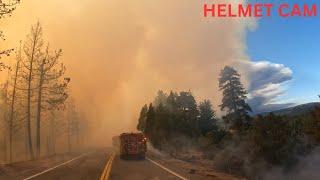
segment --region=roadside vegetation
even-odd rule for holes
[[[145,133],[151,143],[154,147],[175,157],[184,159],[181,156],[191,151],[196,152],[201,152],[201,159],[212,160],[212,165],[217,168],[225,171],[229,173],[239,174],[252,178],[258,178],[268,171],[276,167],[281,168],[285,174],[293,170],[298,163],[300,159],[309,155],[319,146],[320,140],[320,107],[310,112],[294,116],[279,116],[272,113],[264,115],[251,116],[251,107],[246,103],[247,93],[242,84],[240,79],[240,75],[233,67],[227,66],[221,71],[219,82],[219,86],[223,96],[219,109],[226,114],[218,118],[209,100],[204,100],[200,102],[196,102],[195,98],[190,91],[182,92],[176,92],[172,91],[168,93],[160,90],[152,103],[142,107],[138,121],[137,129]],[[198,158],[192,155],[186,160],[192,161]]]

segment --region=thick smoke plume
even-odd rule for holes
[[[53,47],[64,49],[63,59],[66,63],[68,74],[71,78],[72,92],[78,107],[88,118],[95,133],[93,139],[106,141],[106,135],[112,135],[124,131],[134,130],[138,113],[143,103],[151,101],[158,89],[177,90],[192,90],[197,98],[211,98],[216,108],[220,101],[220,94],[218,90],[218,75],[223,66],[246,59],[245,50],[245,37],[247,28],[254,27],[254,21],[246,19],[205,19],[202,14],[203,1],[167,0],[157,0],[153,1],[145,0],[130,1],[108,0],[87,0],[75,1],[53,0],[30,0],[22,2],[11,19],[1,22],[8,39],[6,47],[16,47],[19,41],[24,39],[31,25],[38,20],[42,23],[46,37]],[[241,1],[231,1],[236,4]]]

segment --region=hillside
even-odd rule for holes
[[[312,111],[316,106],[320,106],[320,103],[318,102],[311,102],[313,103],[308,103],[299,105],[292,107],[278,110],[274,111],[272,111],[272,113],[277,114],[275,115],[280,115],[295,116],[299,115]],[[261,115],[265,115],[269,113],[271,112],[268,112],[264,112],[266,113],[261,113]]]

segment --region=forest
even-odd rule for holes
[[[219,86],[223,96],[221,104],[219,107],[221,111],[225,113],[221,118],[218,118],[210,100],[204,100],[198,103],[190,91],[175,92],[171,90],[168,94],[160,90],[152,103],[142,107],[138,121],[137,129],[145,133],[151,143],[154,147],[175,157],[192,150],[202,152],[202,158],[211,160],[216,168],[232,173],[246,176],[252,178],[258,178],[268,171],[275,167],[280,167],[286,172],[293,171],[300,159],[307,156],[319,147],[320,139],[320,107],[316,107],[313,111],[297,115],[293,117],[276,115],[272,113],[261,115],[252,115],[250,106],[246,103],[247,93],[240,79],[240,75],[233,67],[227,66],[221,72],[219,79]]]
[[[63,152],[70,152],[81,146],[81,137],[80,132],[84,132],[86,127],[86,120],[80,116],[69,88],[71,81],[71,77],[66,76],[67,67],[63,63],[61,49],[54,49],[52,45],[43,38],[43,29],[40,22],[36,22],[31,28],[25,39],[20,41],[19,46],[15,48],[0,50],[1,71],[6,74],[6,80],[0,85],[0,103],[1,109],[0,114],[1,118],[0,125],[0,163],[9,163],[18,161],[38,159],[44,156],[48,156]],[[5,3],[0,1],[0,19],[5,18],[9,18],[20,1],[16,0]],[[1,39],[5,41],[5,33],[1,32]],[[13,62],[6,61],[10,55]]]

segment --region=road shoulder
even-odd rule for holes
[[[209,167],[200,165],[192,162],[188,162],[177,159],[174,158],[169,155],[167,155],[164,153],[149,151],[148,153],[148,157],[153,160],[170,169],[171,170],[180,174],[188,179],[202,180],[213,179],[230,180],[234,180],[245,179],[245,178],[232,175],[213,169],[213,167]]]

